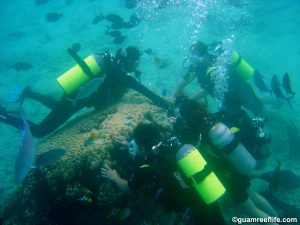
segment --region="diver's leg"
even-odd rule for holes
[[[26,99],[24,98],[29,98],[37,101],[41,103],[51,109],[55,108],[55,107],[58,103],[58,101],[48,96],[32,91],[29,87],[25,87],[23,92],[21,94],[19,98],[20,98],[20,102],[22,105],[22,102]]]
[[[267,213],[271,216],[277,216],[277,214],[276,212],[269,202],[262,196],[257,193],[253,192],[254,191],[249,191],[249,195],[252,200],[256,206],[262,210],[263,211]]]
[[[269,215],[256,206],[250,197],[244,202],[238,205],[239,209],[241,209],[243,213],[244,213],[250,217],[257,218],[267,218],[271,216]],[[267,223],[270,224],[275,224],[279,225],[276,223]]]
[[[83,101],[78,103],[75,107],[73,106],[72,102],[66,99],[62,99],[52,111],[45,117],[41,123],[37,124],[31,121],[28,121],[30,125],[30,129],[32,133],[33,136],[38,138],[42,138],[49,134],[59,127],[60,126],[66,121],[76,112],[82,108],[87,104]],[[18,129],[22,127],[23,122],[21,118],[20,117],[12,116],[7,113],[6,114],[2,113],[4,115],[0,115],[0,122],[2,122],[10,125]]]
[[[11,115],[8,113],[1,113],[0,116],[0,122],[7,124],[16,128],[17,129],[18,129],[22,128],[23,122],[23,120],[19,117]],[[35,130],[37,126],[38,125],[33,122],[28,120],[26,121],[29,123],[30,127],[31,130]],[[3,108],[1,107],[0,107],[1,109]]]
[[[79,103],[75,105],[77,106],[73,106],[72,102],[66,99],[62,99],[50,113],[44,118],[42,122],[37,125],[36,130],[32,130],[33,135],[38,138],[40,138],[44,137],[54,131],[70,118],[73,114],[81,109],[86,105],[85,102]]]
[[[144,86],[138,82],[132,77],[127,75],[123,76],[122,76],[120,81],[119,82],[128,87],[134,90],[139,92],[149,98],[155,104],[163,108],[168,109],[169,107],[168,103],[163,99],[159,96]]]

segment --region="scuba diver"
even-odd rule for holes
[[[112,180],[122,191],[134,191],[138,188],[148,183],[153,184],[153,182],[157,184],[156,200],[169,209],[178,212],[190,207],[194,224],[225,224],[219,204],[225,209],[228,206],[222,203],[224,198],[229,196],[232,201],[249,216],[256,217],[266,218],[270,215],[276,215],[276,213],[267,201],[257,194],[247,190],[250,186],[250,182],[246,174],[241,174],[227,162],[210,154],[208,150],[202,146],[198,149],[192,145],[188,144],[182,144],[177,137],[163,138],[157,125],[153,124],[139,124],[134,131],[134,139],[138,147],[139,154],[144,157],[144,163],[140,163],[134,171],[129,180],[122,179],[116,171],[105,165],[101,172],[103,177]],[[241,162],[232,162],[240,165],[241,169],[246,168],[243,172],[247,173],[252,170],[255,165],[255,161],[248,160]],[[241,147],[235,147],[232,145],[229,147],[240,148],[233,151],[242,152]]]
[[[265,143],[268,142],[270,137],[259,135],[263,130],[262,124],[257,125],[258,117],[253,121],[247,116],[246,112],[240,113],[234,116],[225,112],[219,112],[214,114],[208,112],[204,104],[200,105],[197,101],[185,99],[178,103],[180,107],[175,110],[176,119],[173,126],[174,132],[184,143],[189,143],[197,147],[209,164],[213,166],[214,171],[219,178],[226,189],[231,201],[246,214],[252,217],[266,217],[269,215],[276,215],[276,213],[270,204],[261,196],[250,189],[251,184],[249,178],[257,167],[258,161],[263,157],[267,157],[257,150]],[[254,149],[247,149],[252,147]],[[259,152],[253,152],[254,150]]]
[[[265,125],[266,119],[259,117],[250,118],[247,113],[247,112],[242,109],[234,113],[225,110],[213,113],[209,112],[204,104],[199,103],[195,100],[189,100],[186,96],[182,96],[176,99],[175,106],[169,112],[169,116],[173,117],[175,121],[173,128],[177,136],[186,143],[189,143],[197,146],[201,143],[205,144],[209,143],[208,132],[213,125],[220,122],[231,128],[235,135],[243,145],[251,154],[257,162],[256,170],[264,167],[269,154],[269,150],[266,144],[270,142],[271,138],[269,131]],[[200,139],[199,141],[199,135],[201,136]]]
[[[138,149],[136,156],[140,159],[135,161],[135,168],[129,180],[122,179],[117,172],[106,165],[101,170],[102,177],[106,178],[112,181],[122,190],[126,192],[130,191],[134,192],[143,186],[152,187],[155,202],[161,205],[166,209],[171,211],[176,212],[177,216],[168,224],[196,224],[194,225],[207,224],[225,224],[224,220],[218,205],[219,198],[224,194],[225,190],[217,178],[209,168],[198,172],[194,179],[185,177],[183,173],[184,169],[188,169],[190,164],[189,161],[190,157],[184,158],[191,152],[198,153],[190,156],[196,155],[200,158],[198,151],[194,151],[193,147],[189,145],[181,145],[176,137],[168,138],[163,137],[162,130],[155,124],[149,124],[141,123],[134,129],[134,140]],[[200,163],[195,163],[196,167],[198,165],[202,166],[204,162],[200,160]],[[198,186],[200,182],[205,186],[202,190]],[[181,163],[185,165],[178,165]],[[202,182],[205,178],[207,180]]]
[[[139,62],[141,53],[136,47],[130,46],[125,49],[119,49],[114,57],[111,55],[108,50],[101,54],[96,54],[89,56],[83,60],[72,50],[68,49],[69,54],[74,58],[78,65],[77,65],[56,79],[65,92],[58,102],[50,97],[34,92],[27,86],[18,98],[21,105],[25,98],[30,98],[40,102],[51,109],[50,113],[39,124],[29,121],[31,132],[34,137],[41,138],[49,134],[55,130],[70,118],[75,113],[85,107],[94,107],[97,109],[105,107],[110,103],[119,99],[127,92],[129,88],[139,92],[150,99],[156,105],[166,109],[168,108],[168,103],[163,99],[144,86],[127,73],[134,72],[138,79],[141,73],[136,68]],[[0,106],[0,121],[13,126],[19,129],[22,124],[22,119],[13,115],[4,108]]]
[[[189,50],[191,55],[184,61],[184,65],[188,61],[190,64],[187,72],[180,83],[177,86],[174,94],[175,98],[184,95],[184,88],[197,78],[201,88],[201,90],[192,98],[197,99],[206,99],[206,94],[215,97],[214,91],[215,85],[214,76],[219,74],[214,74],[216,67],[216,63],[218,56],[222,54],[222,44],[218,43],[211,43],[209,46],[202,42],[198,41],[196,43],[192,44]],[[241,109],[242,105],[255,115],[258,115],[262,110],[263,104],[255,94],[250,84],[245,80],[250,78],[255,71],[243,60],[239,54],[233,51],[232,56],[233,65],[227,66],[228,74],[228,89],[224,94],[224,100],[223,98],[221,109],[230,112],[235,112]],[[212,53],[211,49],[213,50],[213,55]]]

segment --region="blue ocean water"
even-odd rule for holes
[[[18,109],[19,105],[8,101],[9,97],[16,89],[30,85],[34,90],[48,94],[58,99],[62,92],[55,79],[74,64],[73,59],[67,54],[66,49],[74,43],[81,43],[79,54],[84,57],[94,52],[100,52],[107,48],[114,52],[119,48],[134,45],[144,49],[150,48],[154,51],[152,55],[143,55],[139,68],[143,75],[142,82],[159,95],[164,87],[171,93],[186,71],[182,66],[183,59],[187,56],[189,45],[198,39],[208,43],[213,41],[230,40],[230,46],[239,51],[246,60],[255,68],[260,70],[269,85],[273,74],[281,76],[287,71],[290,75],[292,86],[297,93],[290,108],[285,102],[279,110],[279,114],[284,118],[293,120],[299,126],[299,112],[300,108],[298,93],[300,81],[299,75],[300,47],[299,43],[300,37],[300,2],[296,0],[247,0],[243,1],[211,0],[173,0],[166,8],[154,10],[159,1],[141,0],[137,8],[130,10],[126,8],[123,0],[75,0],[69,4],[62,0],[52,0],[42,5],[36,5],[34,0],[23,1],[19,0],[4,1],[0,0],[0,105],[12,110]],[[0,196],[6,194],[6,190],[14,186],[14,162],[20,139],[19,131],[4,124],[0,123]],[[121,30],[126,39],[122,44],[114,44],[113,39],[105,34],[110,23],[105,20],[93,25],[92,21],[96,16],[109,14],[116,13],[127,19],[135,12],[145,19],[137,26],[132,29]],[[286,131],[278,124],[272,124],[274,156],[282,159],[286,158],[287,144]],[[37,122],[41,120],[48,113],[48,109],[33,101],[26,101],[23,106],[27,117]],[[34,67],[28,70],[15,71],[12,66],[18,62],[29,63]],[[53,22],[45,21],[45,15],[51,12],[62,13],[62,17]],[[273,100],[266,94],[262,94],[256,89],[257,94],[271,104]],[[155,56],[167,66],[160,68],[153,58]],[[187,92],[192,93],[198,88],[196,83]],[[241,2],[243,5],[234,5],[233,2]]]

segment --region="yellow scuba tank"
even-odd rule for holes
[[[224,123],[218,123],[213,126],[209,132],[209,138],[212,143],[218,148],[221,154],[225,156],[226,159],[235,170],[239,173],[243,175],[247,175],[255,169],[256,165],[256,161],[253,157],[241,143],[235,137],[233,133]]]
[[[81,65],[80,60],[78,63],[78,59],[74,59],[78,64],[73,67],[63,74],[57,78],[57,80],[61,87],[62,87],[66,94],[71,94],[92,78],[99,75],[101,71],[101,68],[99,64],[96,59],[96,55],[91,55],[82,60],[83,62],[84,60],[84,66]],[[77,56],[71,56],[74,58]],[[86,68],[83,66],[89,67],[85,69]]]
[[[176,157],[177,163],[182,170],[185,175],[192,181],[193,186],[205,202],[207,204],[213,203],[217,200],[224,194],[226,190],[215,174],[211,169],[205,160],[200,153],[194,146],[188,144],[184,144],[177,152]]]
[[[231,56],[231,60],[233,65],[233,70],[236,75],[240,76],[243,80],[247,80],[251,78],[252,77],[254,73],[254,69],[240,56],[240,54],[235,51],[234,50]]]

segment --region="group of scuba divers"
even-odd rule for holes
[[[59,101],[35,92],[28,87],[23,90],[18,99],[20,103],[29,98],[40,102],[51,109],[48,115],[38,124],[28,120],[32,135],[38,138],[42,138],[54,131],[71,117],[75,113],[85,107],[93,107],[100,109],[118,100],[130,89],[139,92],[151,100],[154,104],[167,110],[173,122],[172,135],[167,134],[159,125],[151,123],[141,123],[135,128],[132,140],[128,142],[124,137],[116,137],[116,143],[127,149],[132,156],[133,173],[129,180],[122,179],[115,170],[106,165],[102,168],[101,173],[103,177],[111,180],[124,191],[135,190],[144,185],[150,184],[157,189],[155,196],[156,201],[171,210],[186,215],[190,213],[188,224],[225,224],[221,209],[226,199],[231,201],[231,205],[236,205],[246,216],[265,218],[269,216],[276,216],[274,209],[262,196],[250,190],[250,177],[267,157],[269,153],[264,145],[270,141],[270,137],[264,129],[264,119],[259,117],[250,118],[242,106],[257,116],[262,111],[263,105],[246,79],[251,77],[254,71],[246,61],[236,52],[232,52],[232,63],[228,80],[228,90],[225,94],[222,109],[216,113],[209,113],[206,104],[193,98],[189,99],[184,92],[184,88],[197,78],[202,89],[196,97],[202,99],[207,95],[213,96],[213,82],[210,73],[218,55],[211,54],[208,47],[205,43],[198,41],[190,46],[190,53],[200,60],[193,60],[189,66],[188,71],[175,90],[175,102],[170,102],[154,93],[128,73],[135,73],[138,78],[140,73],[137,69],[142,51],[132,45],[124,49],[119,49],[114,56],[107,51],[101,54],[93,54],[83,60],[72,50],[68,51],[78,64],[59,77],[57,81],[64,90],[64,94]],[[11,125],[19,129],[23,123],[22,119],[0,106],[0,122]],[[93,92],[93,86],[88,83],[100,77],[103,78]],[[89,85],[90,94],[79,96],[85,85]],[[173,224],[183,223],[183,217],[177,217]]]

